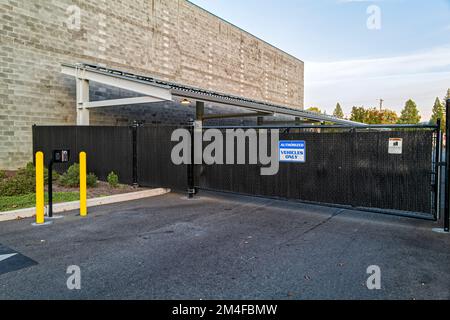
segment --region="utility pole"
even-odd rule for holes
[[[382,111],[383,105],[384,100],[383,99],[379,99],[380,103],[380,111]]]

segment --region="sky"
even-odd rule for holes
[[[379,107],[380,99],[384,100],[383,107],[400,112],[407,99],[413,99],[417,104],[422,116],[422,121],[428,121],[436,97],[443,99],[450,85],[450,0],[247,0],[190,0],[194,3],[296,57],[305,62],[305,108],[316,106],[331,115],[337,102],[341,104],[345,114],[349,116],[352,106]]]

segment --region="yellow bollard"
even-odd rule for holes
[[[80,152],[79,156],[80,166],[80,216],[87,216],[87,180],[86,175],[87,177],[86,153],[84,152]]]
[[[43,152],[37,152],[35,157],[36,167],[36,224],[44,224],[44,156]]]

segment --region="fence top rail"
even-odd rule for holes
[[[364,131],[372,129],[404,129],[408,128],[417,129],[431,129],[435,130],[439,129],[439,125],[425,125],[403,124],[387,125],[381,124],[383,125],[369,125],[365,127],[341,125],[258,125],[205,125],[202,126],[203,129],[338,129],[359,130]],[[75,125],[34,125],[31,127],[46,128],[52,127],[59,128],[129,128],[134,126],[143,127],[189,127],[193,125],[189,123],[183,124],[142,124],[132,125],[134,124],[120,126],[106,125],[79,126]]]
[[[170,124],[155,124],[151,123],[147,124],[143,123],[145,124],[138,124],[116,125],[91,125],[87,126],[81,125],[57,125],[59,124],[53,125],[37,125],[35,124],[31,127],[40,128],[82,128],[80,129],[87,128],[121,128],[144,127],[151,127],[172,128],[177,128],[190,127],[191,125],[190,123]]]
[[[248,125],[234,126],[230,125],[222,126],[212,126],[210,125],[206,126],[202,126],[203,129],[338,129],[359,130],[382,129],[403,129],[407,128],[426,129],[439,129],[438,125],[426,125],[404,124],[387,125],[381,124],[383,125],[369,125],[365,127],[356,126],[338,125],[258,125]]]

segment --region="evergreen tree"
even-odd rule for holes
[[[419,111],[416,104],[413,100],[409,99],[405,104],[405,106],[401,113],[400,119],[399,119],[398,123],[401,124],[417,124],[420,122],[421,118]]]
[[[450,98],[450,87],[447,91],[447,92],[446,96],[444,100],[445,100],[444,103],[444,107],[445,105],[446,100],[449,100]]]
[[[344,114],[342,109],[339,103],[338,102],[333,113],[333,116],[338,118],[342,119],[344,118]]]
[[[437,123],[437,119],[441,119],[441,129],[444,130],[445,128],[445,112],[444,107],[441,102],[439,98],[436,98],[435,103],[432,110],[432,116],[429,123],[434,125]]]

